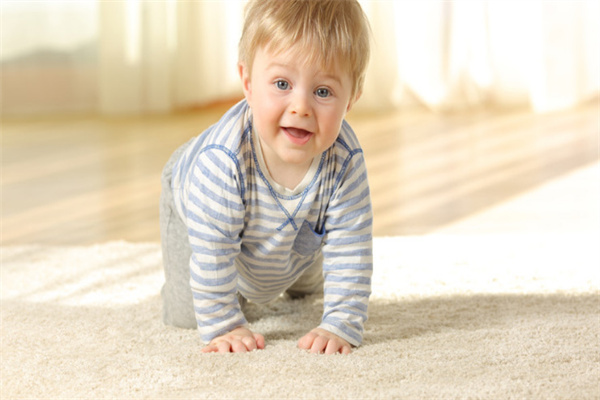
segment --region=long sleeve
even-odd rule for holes
[[[372,213],[366,169],[362,153],[359,149],[352,153],[344,163],[336,184],[333,195],[326,213],[325,226],[326,233],[323,250],[325,283],[324,288],[324,313],[320,327],[336,334],[356,346],[360,345],[365,322],[367,318],[368,301],[371,291],[372,259]]]
[[[195,161],[187,186],[186,201],[186,215],[189,237],[192,253],[190,264],[191,277],[190,282],[198,328],[202,340],[207,343],[214,338],[247,323],[241,310],[236,296],[238,273],[234,263],[240,251],[240,233],[243,228],[244,208],[242,200],[243,182],[240,182],[240,176],[234,155],[219,146],[212,146],[202,150]]]

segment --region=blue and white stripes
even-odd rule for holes
[[[285,191],[271,180],[262,160],[261,152],[252,129],[252,116],[246,102],[242,101],[235,106],[218,122],[192,142],[173,170],[173,189],[176,206],[181,217],[186,223],[193,253],[190,261],[191,283],[199,332],[204,342],[246,323],[237,300],[237,292],[252,301],[264,303],[274,299],[292,285],[299,276],[318,259],[321,251],[324,257],[325,303],[321,327],[339,335],[355,346],[361,343],[364,322],[366,318],[372,271],[372,216],[365,164],[359,144],[349,125],[344,122],[338,139],[334,145],[314,162],[304,182],[293,192]]]

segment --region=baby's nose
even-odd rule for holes
[[[297,115],[303,117],[307,117],[311,115],[311,110],[310,101],[305,94],[297,94],[294,98],[292,103],[290,109],[291,114]]]

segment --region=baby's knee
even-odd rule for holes
[[[180,295],[174,294],[165,284],[161,291],[161,295],[163,302],[162,315],[163,323],[168,326],[187,329],[195,329],[197,324],[193,307],[193,302],[191,299],[191,295],[189,300]]]

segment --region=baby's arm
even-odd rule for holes
[[[202,349],[203,353],[217,352],[222,353],[227,353],[231,352],[236,353],[242,353],[259,349],[264,349],[265,345],[264,337],[260,334],[253,333],[248,329],[244,327],[239,327],[225,334],[214,338],[207,346]]]
[[[241,310],[237,296],[237,271],[235,260],[240,251],[245,208],[242,202],[240,185],[236,173],[237,168],[233,160],[221,149],[207,148],[197,155],[187,191],[186,216],[190,245],[193,253],[190,259],[190,283],[199,332],[203,342],[209,344],[201,351],[206,352],[240,352],[264,347],[264,338],[247,330],[247,322]]]
[[[357,346],[361,345],[364,325],[367,318],[368,302],[371,291],[371,279],[373,263],[372,254],[372,213],[366,171],[362,153],[357,153],[348,163],[346,169],[342,171],[343,177],[333,194],[328,207],[324,225],[325,233],[323,250],[324,292],[324,312],[320,326],[307,334],[299,341],[299,347],[304,348],[310,344],[310,351],[323,351],[328,354],[338,352],[350,352],[350,345]]]

